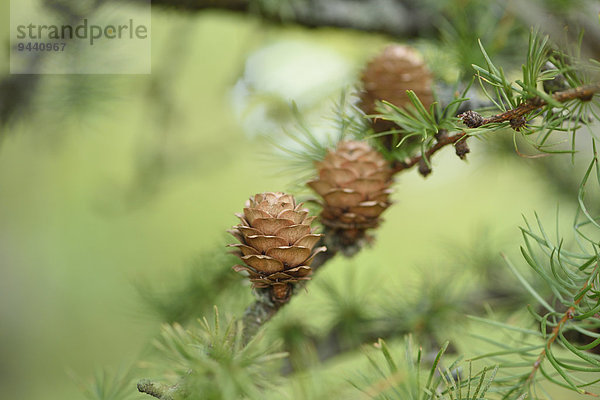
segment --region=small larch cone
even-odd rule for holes
[[[366,230],[377,227],[380,221],[380,215],[391,203],[389,197],[391,193],[392,171],[388,163],[381,154],[372,148],[368,143],[359,141],[344,141],[339,143],[335,150],[329,150],[324,159],[316,164],[319,177],[307,183],[322,199],[322,211],[320,215],[320,220],[326,229],[325,233],[330,243],[347,254],[352,254],[355,250],[353,245],[364,239]]]
[[[432,90],[433,77],[420,54],[410,46],[402,45],[389,45],[380,54],[370,61],[363,72],[361,79],[363,84],[363,90],[360,97],[360,107],[366,114],[370,115],[379,113],[375,109],[376,101],[385,100],[401,108],[412,104],[406,92],[408,90],[413,90],[427,110],[434,101]],[[379,119],[374,119],[373,128],[377,133],[399,128],[393,122]],[[388,149],[400,140],[398,136],[394,139],[393,135],[386,135],[379,138]]]
[[[236,214],[241,222],[229,232],[241,242],[230,246],[236,248],[235,252],[246,265],[237,265],[232,268],[239,272],[247,272],[254,288],[270,288],[271,300],[282,303],[287,302],[292,294],[292,283],[310,279],[311,270],[310,265],[317,253],[325,251],[326,247],[313,248],[319,241],[323,235],[314,233],[314,229],[310,226],[315,217],[308,216],[308,210],[302,208],[302,203],[297,205],[292,195],[268,192],[256,195],[248,200],[242,214]]]

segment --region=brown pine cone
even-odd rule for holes
[[[390,45],[368,63],[362,75],[363,91],[360,98],[360,107],[367,115],[376,114],[375,105],[377,100],[385,100],[401,108],[412,104],[406,92],[408,90],[413,90],[427,110],[434,101],[432,90],[433,77],[420,54],[410,46],[402,45]],[[375,119],[373,123],[373,128],[377,133],[399,128],[393,122],[379,119]],[[390,150],[400,139],[399,134],[382,136],[378,139]]]
[[[378,226],[380,219],[380,214],[391,204],[389,197],[391,191],[390,186],[392,182],[392,171],[387,162],[380,153],[373,149],[366,142],[356,141],[345,141],[339,143],[335,150],[329,150],[324,159],[316,164],[319,177],[307,183],[322,199],[322,211],[320,215],[320,220],[325,227],[327,237],[338,242],[342,250],[350,247],[365,237],[365,230]]]
[[[317,253],[325,251],[326,247],[313,248],[319,241],[323,235],[314,233],[310,226],[315,217],[308,217],[308,210],[302,209],[302,203],[296,204],[292,195],[268,192],[256,195],[247,201],[243,214],[235,214],[242,222],[229,231],[241,243],[229,245],[236,248],[235,252],[246,265],[237,265],[232,268],[239,272],[246,271],[254,288],[271,288],[271,300],[284,303],[288,301],[292,293],[292,283],[310,279],[311,270],[310,265]]]

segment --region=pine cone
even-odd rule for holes
[[[326,235],[333,245],[348,253],[352,253],[351,246],[364,238],[366,230],[378,226],[380,219],[380,214],[391,204],[389,197],[391,191],[390,186],[392,182],[392,171],[388,164],[381,154],[369,146],[366,142],[354,141],[345,141],[339,143],[335,150],[329,150],[323,161],[316,163],[319,177],[306,184],[322,197],[322,211],[319,218],[326,229]]]
[[[389,45],[379,55],[369,62],[361,77],[364,90],[361,94],[360,108],[367,114],[376,114],[375,105],[376,100],[385,100],[401,108],[412,104],[406,92],[408,90],[413,90],[427,110],[433,102],[432,85],[433,80],[432,75],[418,52],[410,46],[400,45]],[[393,122],[379,119],[375,119],[373,123],[373,128],[377,133],[399,128]],[[379,138],[388,149],[393,148],[393,135],[385,135]]]
[[[287,302],[291,295],[293,283],[310,279],[311,270],[310,265],[316,255],[326,250],[324,246],[311,251],[323,235],[314,233],[310,226],[315,217],[308,217],[308,210],[302,209],[302,203],[296,205],[294,197],[288,194],[268,192],[256,195],[247,202],[243,214],[236,214],[241,222],[229,232],[241,242],[229,246],[237,248],[235,252],[247,266],[237,265],[232,268],[236,271],[248,273],[254,288],[270,288],[272,301]]]

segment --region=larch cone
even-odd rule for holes
[[[413,90],[427,110],[434,101],[432,90],[433,77],[422,57],[414,48],[406,45],[389,45],[383,51],[369,62],[364,70],[361,78],[363,86],[359,106],[368,115],[377,114],[375,107],[377,101],[385,100],[401,108],[412,104],[406,92],[408,90]],[[373,121],[373,129],[379,133],[399,128],[393,122],[379,119]],[[379,136],[379,139],[385,147],[391,150],[401,139],[401,134]]]
[[[334,246],[343,251],[351,249],[353,245],[364,239],[366,230],[377,227],[381,220],[380,216],[391,203],[390,199],[392,179],[392,171],[388,163],[379,152],[373,149],[368,143],[360,141],[341,141],[335,149],[330,149],[324,159],[316,164],[318,174],[318,178],[308,182],[308,186],[321,197],[322,210],[320,216],[320,220],[325,227],[326,236]]]
[[[310,265],[316,255],[326,250],[325,246],[313,249],[323,235],[316,233],[311,224],[315,217],[308,216],[308,210],[304,209],[302,203],[297,204],[293,196],[279,192],[268,192],[255,195],[248,200],[242,214],[235,214],[241,221],[229,231],[240,243],[228,245],[235,248],[235,254],[239,256],[245,265],[237,265],[232,268],[239,272],[247,273],[254,288],[270,288],[271,300],[282,303],[288,302],[293,290],[292,284],[309,279],[312,272]]]

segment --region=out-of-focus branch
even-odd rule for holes
[[[192,11],[197,11],[209,9],[221,9],[229,11],[236,11],[245,12],[249,11],[250,0],[151,0],[152,5],[157,6]],[[147,0],[129,0],[132,2],[142,2],[147,3]]]
[[[577,42],[579,32],[585,31],[582,44],[582,59],[599,57],[600,51],[600,26],[596,17],[598,13],[597,4],[591,1],[585,2],[581,2],[576,6],[570,7],[568,12],[553,10],[542,1],[518,0],[514,0],[506,3],[507,9],[526,26],[540,26],[545,34],[549,35],[553,42],[557,43],[561,43],[568,40],[574,43]]]
[[[11,120],[11,118],[23,111],[30,104],[35,92],[39,79],[39,75],[12,75],[7,77],[0,81],[0,123],[5,123]]]
[[[47,52],[38,52],[35,56],[30,59],[27,70],[35,72],[32,74],[21,74],[11,75],[1,78],[0,83],[0,124],[10,122],[12,118],[25,112],[35,96],[38,85],[40,81],[40,75],[35,73],[42,64],[46,56]],[[47,12],[55,14],[59,18],[66,24],[73,24],[80,20],[86,15],[77,10],[73,3],[50,0],[43,0],[42,2]],[[92,13],[104,2],[109,0],[96,0],[96,3],[92,4],[87,12]]]
[[[140,380],[137,385],[137,388],[140,393],[144,393],[161,400],[173,400],[173,395],[176,391],[177,387],[175,386],[170,386],[166,385],[146,379]]]
[[[247,343],[252,339],[263,325],[272,318],[283,305],[282,303],[273,302],[270,298],[268,289],[256,289],[257,298],[254,303],[247,307],[242,318],[244,329],[244,342]]]
[[[273,302],[270,298],[268,289],[256,289],[257,300],[247,308],[242,319],[244,328],[244,336],[245,342],[249,342],[263,325],[272,318],[283,305],[282,303]],[[325,252],[317,254],[311,265],[311,269],[315,271],[336,255],[336,252],[329,250]]]
[[[414,2],[403,0],[292,0],[277,2],[271,2],[252,0],[152,0],[152,5],[156,7],[169,8],[191,11],[214,10],[221,10],[245,13],[253,13],[268,21],[275,22],[292,22],[311,27],[319,27],[323,26],[347,28],[366,31],[383,33],[393,36],[414,36],[435,29],[434,24],[435,20],[425,8],[417,6]],[[146,0],[128,0],[132,2],[140,2]]]
[[[263,325],[272,318],[285,303],[279,303],[271,301],[269,290],[263,289],[256,289],[257,300],[247,308],[242,319],[244,330],[244,342],[247,343],[252,339]],[[147,379],[138,381],[137,388],[140,393],[144,393],[161,400],[172,400],[179,389],[178,385],[170,386]],[[310,267],[315,270],[334,257],[336,253],[332,251],[317,254]]]

